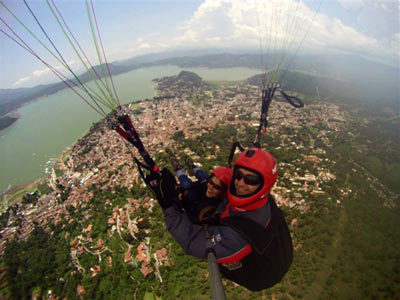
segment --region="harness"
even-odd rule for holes
[[[239,262],[232,265],[219,264],[221,274],[226,278],[253,291],[257,291],[269,288],[281,281],[284,276],[287,272],[293,260],[293,245],[289,230],[282,211],[276,204],[272,196],[269,196],[268,202],[271,208],[271,220],[267,227],[264,227],[254,221],[241,216],[232,216],[224,218],[220,221],[221,225],[227,225],[235,231],[252,246],[252,253]]]

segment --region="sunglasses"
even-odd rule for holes
[[[207,183],[208,183],[216,189],[218,190],[222,190],[226,187],[224,186],[219,185],[212,181],[212,178],[215,176],[209,176],[207,179]]]
[[[234,173],[234,177],[233,178],[240,181],[243,177],[245,183],[248,185],[259,185],[261,182],[261,177],[258,175],[243,174],[239,169],[236,169]]]

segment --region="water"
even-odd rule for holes
[[[16,112],[23,116],[14,126],[0,133],[0,193],[11,186],[19,185],[43,177],[51,162],[70,146],[89,129],[92,123],[102,119],[99,115],[70,90],[66,89],[55,94],[31,103],[21,108]],[[140,99],[151,98],[155,96],[153,79],[165,76],[177,75],[182,69],[175,66],[159,66],[140,69],[116,76],[114,79],[121,103],[127,103]],[[259,73],[259,70],[244,68],[214,69],[200,68],[190,68],[185,70],[195,72],[205,80],[242,80]]]

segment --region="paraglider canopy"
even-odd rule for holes
[[[304,45],[311,30],[313,22],[322,3],[322,0],[311,1],[287,0],[254,0],[254,6],[257,23],[257,32],[261,56],[261,64],[264,76],[263,88],[270,87],[275,87],[281,85],[284,81],[286,74],[293,66],[294,59]]]

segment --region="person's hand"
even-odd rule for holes
[[[173,205],[174,201],[178,200],[178,193],[176,189],[176,182],[175,178],[171,172],[165,167],[161,172],[162,173],[157,173],[153,172],[146,177],[146,183],[153,191],[157,200],[162,208],[165,209]]]
[[[160,202],[160,205],[164,208],[165,206],[170,207],[173,203],[179,199],[179,194],[177,190],[177,184],[176,180],[174,176],[169,170],[168,168],[164,168],[161,172],[161,184],[160,182],[161,191],[164,201],[163,206]]]
[[[150,187],[154,193],[157,200],[162,197],[161,192],[160,186],[161,178],[161,174],[158,172],[151,172],[150,174],[146,176],[144,180],[148,187]]]

